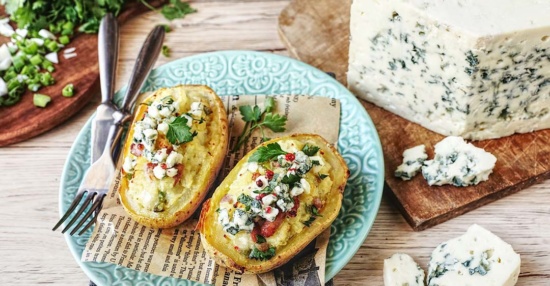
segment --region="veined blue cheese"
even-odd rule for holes
[[[347,77],[349,87],[356,95],[435,132],[477,140],[495,138],[542,129],[550,128],[550,20],[550,6],[548,1],[534,0],[486,0],[482,1],[462,0],[435,1],[431,0],[354,0],[351,9],[349,64]]]
[[[400,253],[396,253],[389,258],[384,260],[384,286],[421,286],[425,285],[424,281],[425,277],[424,271],[409,255]]]
[[[496,162],[496,157],[482,149],[464,141],[462,137],[450,136],[435,144],[434,159],[425,161],[422,169],[422,173],[429,185],[437,185],[452,184],[456,186],[464,186],[475,185],[488,179],[489,175],[491,174]]]
[[[515,253],[512,247],[494,234],[478,225],[473,224],[464,235],[450,240],[438,246],[433,252],[429,263],[428,278],[428,286],[434,286],[512,286],[516,284],[520,271],[521,258],[519,254]]]
[[[403,162],[396,170],[394,174],[395,176],[400,178],[403,180],[409,180],[416,175],[421,168],[424,162],[428,157],[425,150],[425,145],[421,145],[408,149],[403,152]]]

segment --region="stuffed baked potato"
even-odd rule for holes
[[[313,239],[330,226],[340,210],[344,189],[349,173],[348,169],[343,159],[333,147],[320,136],[308,134],[298,134],[271,140],[262,144],[247,154],[235,167],[216,190],[211,198],[204,203],[198,227],[201,234],[201,241],[208,254],[219,264],[243,273],[261,273],[269,271],[284,264],[308,245]]]
[[[137,107],[135,118],[130,128],[123,150],[124,161],[122,169],[123,175],[119,192],[120,200],[127,213],[135,220],[144,225],[155,228],[168,228],[178,225],[192,215],[204,198],[214,180],[226,154],[228,137],[227,116],[224,105],[214,91],[207,86],[193,85],[182,85],[169,88],[161,88],[148,97]]]

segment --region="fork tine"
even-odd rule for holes
[[[71,220],[62,231],[62,233],[64,233],[71,228],[71,227],[76,221],[84,211],[90,203],[96,194],[95,192],[89,192],[84,202],[77,212]]]
[[[95,210],[101,207],[102,199],[103,198],[97,198],[102,195],[99,194],[97,195],[96,195],[94,199],[94,203],[92,205],[89,209],[87,213],[82,217],[78,223],[73,229],[70,234],[71,236],[75,234],[86,221],[91,215],[95,213]]]
[[[81,201],[82,197],[86,191],[82,192],[78,192],[71,204],[63,216],[52,229],[52,231],[55,231],[70,215]]]
[[[95,214],[92,220],[90,220],[88,224],[80,231],[78,235],[81,236],[85,232],[93,225],[94,225],[97,220],[97,218],[102,207],[102,202],[104,198],[107,195],[103,194],[99,194],[100,197],[96,203],[99,202],[99,206],[98,207],[93,213]]]

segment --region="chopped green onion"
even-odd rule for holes
[[[74,94],[74,86],[71,82],[70,84],[67,84],[62,90],[62,95],[65,97],[72,97]]]
[[[33,98],[33,102],[35,106],[44,108],[51,100],[51,97],[47,96],[47,95],[35,93]]]
[[[42,61],[42,56],[40,55],[35,55],[29,59],[30,63],[34,65],[39,65]]]
[[[14,66],[16,71],[20,71],[25,65],[25,57],[23,56],[18,56],[13,58],[13,66]]]
[[[61,36],[59,39],[58,39],[61,44],[66,45],[70,43],[70,38],[66,35]]]
[[[168,57],[170,57],[170,49],[167,45],[163,45],[162,48],[161,53],[162,51],[163,56]]]
[[[25,47],[22,47],[22,50],[26,53],[31,55],[35,55],[38,51],[39,47],[37,43],[33,41],[29,41],[25,42],[27,43]]]
[[[45,86],[49,86],[55,83],[55,81],[51,74],[48,72],[44,73],[42,73],[40,79],[40,83]]]
[[[168,24],[164,24],[162,25],[163,27],[165,32],[167,33],[171,32],[171,28]]]
[[[71,22],[65,22],[67,23],[63,24],[61,34],[64,35],[72,35],[74,30],[74,24]]]
[[[50,51],[53,52],[57,52],[59,50],[59,46],[58,46],[57,42],[53,41],[49,41],[48,43],[45,43],[46,48]]]

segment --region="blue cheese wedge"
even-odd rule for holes
[[[408,149],[403,152],[403,162],[396,170],[394,174],[395,176],[400,178],[403,180],[409,180],[416,175],[421,168],[424,162],[428,157],[425,150],[425,145],[421,145]]]
[[[425,285],[424,281],[425,277],[424,271],[409,255],[400,253],[396,253],[389,258],[384,260],[384,285],[387,286],[421,286]]]
[[[452,0],[444,1],[422,0],[354,0],[351,9],[349,63],[347,76],[349,88],[358,96],[438,133],[477,140],[502,137],[516,133],[523,133],[550,127],[550,64],[550,6],[548,1],[534,0]]]
[[[520,271],[521,258],[519,254],[515,253],[512,247],[494,234],[478,225],[473,224],[464,235],[450,240],[438,246],[433,252],[429,263],[428,278],[428,286],[511,286],[516,284]]]
[[[470,143],[466,143],[463,138],[454,136],[449,136],[435,145],[435,151],[434,159],[425,161],[422,169],[422,173],[429,185],[440,185],[451,184],[457,186],[464,186],[475,185],[488,179],[489,175],[491,174],[496,162],[496,157],[482,149],[474,146]]]

